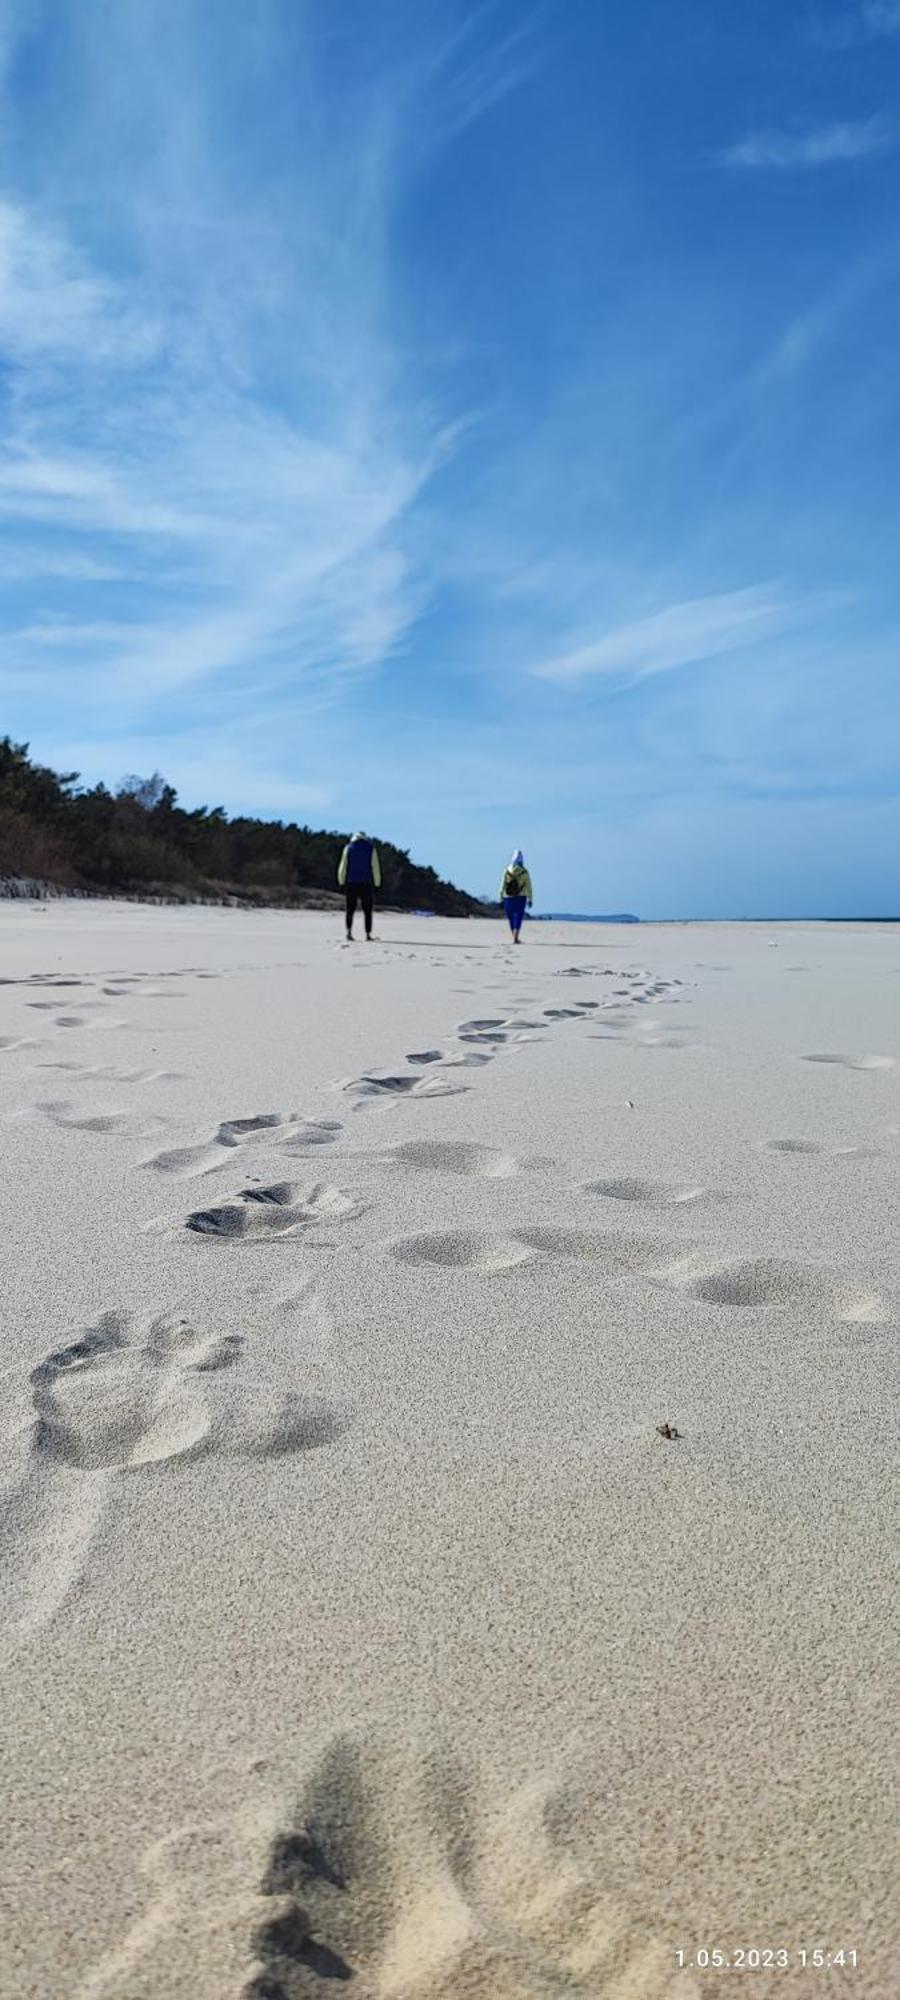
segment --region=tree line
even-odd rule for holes
[[[179,901],[232,898],[264,905],[303,904],[336,889],[336,872],[346,834],[250,817],[230,817],[221,806],[187,810],[179,805],[175,789],[158,773],[149,778],[125,776],[114,791],[103,785],[81,786],[78,772],[57,773],[30,760],[28,744],[14,744],[8,736],[0,740],[0,874],[50,883],[64,889],[164,898]],[[410,859],[409,853],[374,835],[378,840],[383,876],[382,900],[394,906],[456,916],[485,913],[485,905]]]

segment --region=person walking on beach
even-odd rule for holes
[[[338,884],[345,890],[346,906],[346,932],[348,941],[352,939],[352,928],[357,902],[361,902],[367,942],[371,939],[373,911],[374,890],[381,887],[382,877],[379,853],[373,842],[362,831],[354,834],[343,850],[338,867]]]
[[[500,893],[514,941],[518,945],[526,907],[531,907],[533,896],[530,874],[525,865],[521,849],[516,849],[504,873]]]

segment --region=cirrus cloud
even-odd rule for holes
[[[889,122],[880,114],[865,119],[836,122],[804,133],[773,130],[761,130],[750,134],[730,148],[724,156],[726,163],[737,168],[758,169],[807,170],[885,155],[895,148],[896,136]]]
[[[628,683],[746,647],[771,636],[797,620],[798,608],[786,601],[775,584],[768,583],[675,604],[547,660],[532,669],[537,678],[559,682],[576,682],[593,676],[614,676]]]

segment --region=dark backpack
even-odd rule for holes
[[[518,868],[509,867],[506,872],[504,879],[503,892],[504,897],[518,897],[522,892]]]

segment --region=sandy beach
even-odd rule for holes
[[[890,1547],[897,1430],[891,1378],[900,1309],[900,926],[531,926],[516,950],[498,924],[380,915],[374,942],[346,946],[333,916],[63,903],[0,907],[0,1092],[4,1175],[0,1603],[4,1820],[2,2000],[285,2000],[349,1987],[358,2000],[511,2000],[569,1994],[631,2000],[774,1993],[890,2000],[898,1989],[890,1719],[896,1651]],[[814,1951],[857,1953],[857,1964],[814,1966]]]

